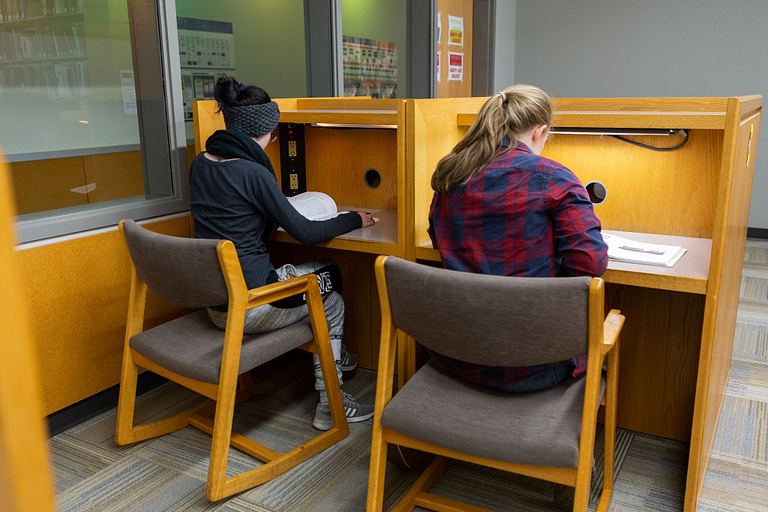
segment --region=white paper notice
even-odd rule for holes
[[[448,77],[448,81],[463,81],[463,53],[455,53],[449,52],[449,60]]]
[[[124,107],[124,115],[137,115],[137,106],[133,70],[120,70],[121,85]]]
[[[441,14],[442,13],[438,12],[437,17],[437,45],[439,45],[441,41],[441,35],[442,27],[441,18]]]
[[[457,17],[448,15],[449,23],[449,45],[454,45],[463,46],[463,41],[464,23],[463,17]]]
[[[437,51],[436,60],[437,82],[440,83],[441,81],[441,51],[439,50]]]

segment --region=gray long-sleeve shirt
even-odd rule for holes
[[[267,284],[267,278],[274,269],[266,249],[266,243],[277,227],[281,227],[302,244],[311,245],[324,241],[362,226],[362,220],[359,215],[342,215],[326,221],[311,221],[299,214],[286,198],[278,185],[276,178],[268,169],[254,162],[241,159],[220,162],[210,161],[201,152],[193,161],[190,170],[191,192],[191,210],[195,223],[195,234],[196,238],[229,239],[235,244],[247,286],[251,289]]]

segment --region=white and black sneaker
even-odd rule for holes
[[[374,405],[360,404],[348,393],[342,391],[343,404],[348,424],[349,423],[361,422],[372,418],[374,414]],[[330,412],[329,404],[318,403],[314,420],[312,425],[317,429],[325,431],[333,428],[333,421]]]
[[[341,371],[346,372],[351,371],[355,369],[357,365],[357,357],[353,354],[348,352],[345,345],[342,343],[341,347],[340,356],[340,360],[336,363],[340,365]]]

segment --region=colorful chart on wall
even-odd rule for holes
[[[235,76],[235,61],[233,27],[232,23],[219,21],[177,17],[180,63],[181,71],[185,121],[192,123],[192,102],[196,100],[204,100],[213,99],[213,92],[216,81],[224,73],[230,76]]]
[[[343,66],[344,96],[369,96],[373,98],[397,98],[397,43],[347,36],[343,36]]]

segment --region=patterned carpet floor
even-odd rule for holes
[[[768,511],[768,241],[747,240],[730,375],[699,504],[699,511]]]
[[[206,500],[205,487],[210,437],[191,426],[160,438],[121,447],[114,443],[116,410],[111,410],[50,439],[59,511],[189,511],[324,512],[357,512],[365,510],[371,429],[370,421],[350,425],[350,437],[291,471],[259,487],[213,504]],[[701,511],[768,511],[768,287],[768,242],[748,240],[730,378],[699,505]],[[235,430],[283,453],[317,435],[311,424],[316,400],[310,367],[312,360],[303,354],[288,354],[260,373],[254,398],[236,407]],[[611,511],[673,511],[682,509],[687,461],[687,444],[620,429],[617,438],[617,475]],[[454,461],[433,487],[432,492],[498,511],[555,511],[554,484]],[[205,401],[202,397],[169,382],[139,397],[136,419],[142,422],[169,416]],[[403,470],[392,461],[388,462],[385,490],[385,510],[391,507],[405,492],[431,459],[417,452],[412,471]],[[375,372],[359,369],[348,377],[345,388],[362,402],[372,403],[375,391]],[[589,510],[594,510],[602,477],[602,430],[596,441],[597,478],[593,485]],[[254,467],[258,462],[234,449],[230,453],[230,474]]]

